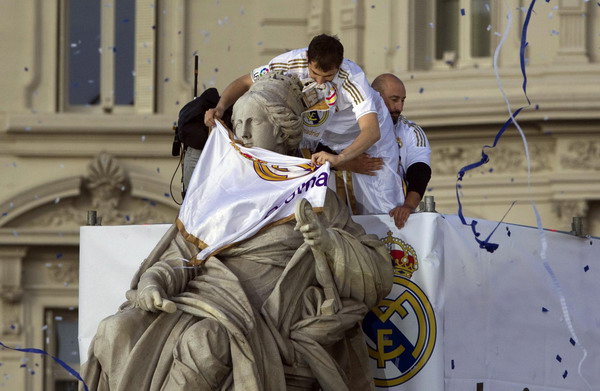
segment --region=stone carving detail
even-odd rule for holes
[[[477,156],[475,148],[471,148],[468,150],[462,147],[454,146],[445,146],[447,147],[437,148],[433,147],[432,150],[431,162],[434,175],[455,176],[460,168],[464,166],[467,160],[466,156]]]
[[[585,170],[600,170],[600,142],[589,140],[579,140],[570,142],[567,146],[566,151],[560,158],[561,167],[568,169]]]
[[[561,201],[552,201],[552,210],[561,221],[561,225],[567,227],[571,227],[572,218],[579,216],[579,217],[586,216],[588,211],[589,207],[588,203],[584,200],[565,200]]]
[[[49,281],[54,283],[58,283],[62,285],[67,286],[73,283],[77,283],[79,275],[79,268],[77,263],[73,262],[61,262],[57,263],[47,263],[46,268]]]
[[[64,200],[57,200],[49,213],[30,219],[34,225],[60,227],[86,225],[87,210],[96,210],[102,225],[122,225],[146,223],[161,223],[173,221],[173,217],[160,208],[153,201],[130,198],[129,194],[130,186],[127,174],[116,158],[105,152],[101,152],[88,166],[88,174],[83,181],[84,188],[81,197]]]
[[[455,176],[462,167],[478,161],[481,157],[481,147],[471,146],[467,148],[456,146],[446,146],[441,148],[432,148],[432,155],[431,159],[433,168],[434,175],[448,175]],[[479,169],[487,171],[491,169],[495,172],[500,173],[527,173],[527,163],[524,150],[521,144],[513,144],[515,145],[498,146],[495,148],[488,148],[484,151],[489,157],[489,162]],[[552,156],[554,152],[554,148],[552,144],[543,143],[545,144],[529,144],[529,151],[531,162],[531,171],[535,172],[548,171],[552,169]]]

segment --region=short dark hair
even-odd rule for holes
[[[314,37],[311,41],[308,47],[307,56],[308,62],[315,62],[318,68],[324,71],[329,71],[335,69],[339,69],[342,63],[344,56],[344,51],[343,46],[337,36],[331,36],[326,34],[322,34]]]

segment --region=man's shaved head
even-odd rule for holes
[[[394,123],[396,124],[403,109],[404,101],[406,98],[406,90],[403,82],[396,76],[389,73],[385,73],[376,77],[372,83],[372,88],[379,92],[383,99],[385,104],[389,111]]]

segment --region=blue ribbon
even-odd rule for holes
[[[41,349],[31,348],[13,348],[8,346],[1,342],[0,341],[0,346],[10,350],[22,352],[27,353],[31,353],[43,355],[47,355],[60,365],[79,381],[83,383],[85,391],[89,391],[88,387],[81,375],[66,363],[58,358],[51,355],[47,352]]]
[[[525,57],[525,50],[528,44],[527,39],[527,32],[534,6],[536,0],[532,0],[529,6],[526,17],[524,21],[521,35],[520,56],[520,65],[523,78],[523,84],[522,86],[528,105],[517,109],[504,124],[497,133],[492,146],[486,145],[482,148],[481,159],[477,162],[465,166],[460,169],[458,173],[456,187],[456,192],[458,207],[458,215],[463,225],[467,225],[471,227],[474,236],[480,248],[485,249],[492,254],[500,245],[496,243],[492,243],[489,241],[495,230],[490,233],[487,238],[483,240],[479,239],[480,233],[476,230],[477,221],[473,220],[468,224],[462,212],[462,205],[459,192],[460,186],[459,182],[462,181],[466,172],[481,166],[489,162],[489,156],[484,152],[488,148],[495,148],[501,137],[509,126],[515,122],[515,119],[523,109],[531,105],[531,103],[526,91],[527,85],[527,81]]]

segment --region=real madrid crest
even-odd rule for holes
[[[388,232],[387,236],[381,239],[387,246],[393,259],[394,269],[394,284],[389,295],[368,313],[363,322],[363,328],[366,338],[369,355],[371,359],[375,385],[379,387],[392,387],[406,382],[412,378],[427,364],[436,344],[437,326],[433,308],[425,293],[415,282],[411,281],[413,274],[419,269],[417,255],[413,247],[399,238],[392,236],[392,232]]]

